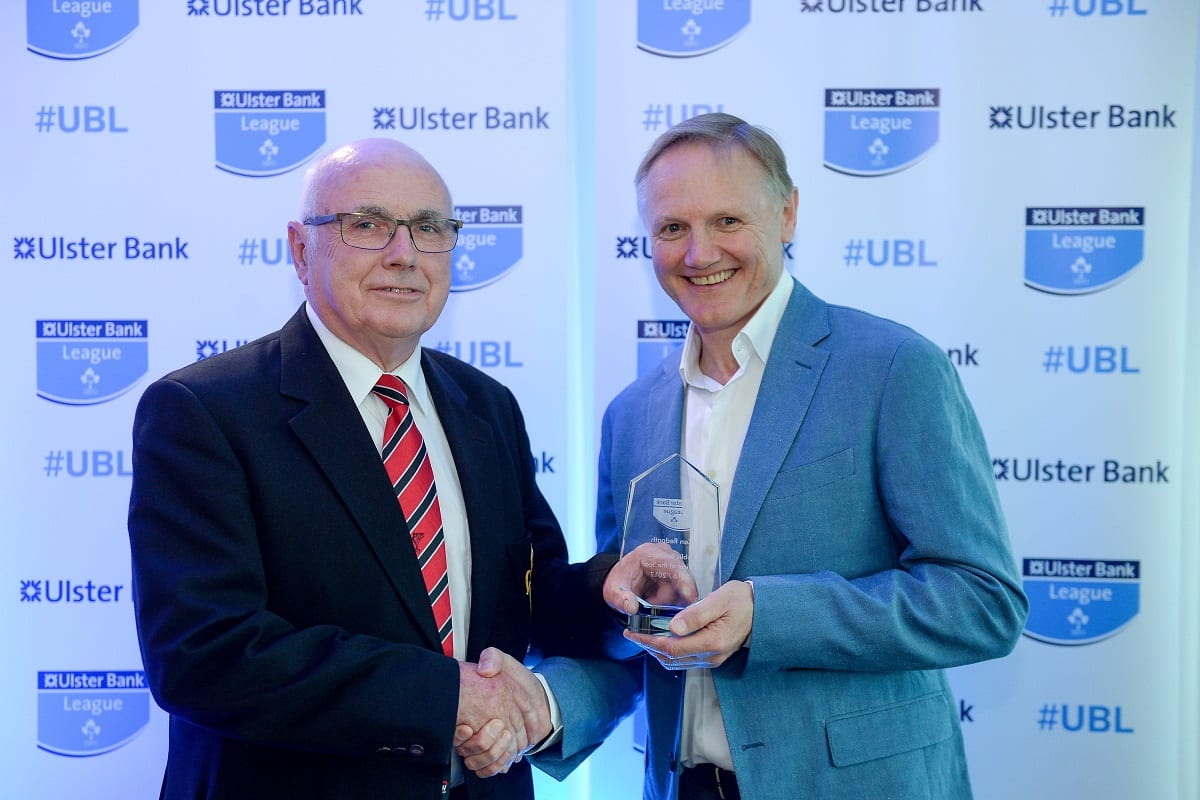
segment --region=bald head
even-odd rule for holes
[[[340,146],[324,155],[307,170],[303,182],[300,199],[300,219],[305,219],[332,211],[348,209],[328,209],[325,200],[334,187],[342,185],[356,176],[372,171],[393,171],[404,174],[424,174],[440,184],[445,194],[447,208],[450,207],[450,193],[439,173],[420,153],[399,141],[386,138],[367,138]]]

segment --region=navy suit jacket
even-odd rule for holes
[[[759,800],[888,798],[892,800],[963,800],[971,795],[955,702],[942,668],[1003,656],[1015,646],[1027,612],[981,429],[946,353],[906,327],[848,308],[827,305],[796,282],[770,353],[732,486],[721,488],[726,511],[721,544],[722,581],[751,579],[756,605],[750,643],[713,673],[741,795]],[[681,448],[684,396],[677,355],[629,386],[609,406],[602,426],[597,515],[598,551],[617,552],[630,479]],[[648,728],[646,799],[673,800],[677,791],[683,676],[643,656]],[[591,712],[567,706],[568,714]]]
[[[437,798],[446,774],[458,706],[458,664],[441,654],[428,599],[400,510],[371,437],[329,356],[301,308],[282,330],[242,347],[183,368],[150,385],[139,403],[134,424],[133,482],[129,516],[135,612],[145,667],[155,700],[170,714],[170,745],[162,793],[164,798]],[[560,528],[536,484],[528,439],[517,402],[504,386],[458,360],[426,349],[421,362],[459,473],[470,529],[472,599],[468,661],[491,645],[523,660],[532,644],[566,654],[571,643],[540,636],[541,631],[565,630],[564,619],[579,623],[581,567],[569,567]],[[527,761],[483,782],[467,775],[472,797],[532,798],[532,783]],[[532,564],[532,598],[525,583]]]

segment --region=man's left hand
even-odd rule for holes
[[[670,635],[646,635],[625,631],[625,637],[639,645],[668,669],[716,668],[722,664],[746,642],[750,635],[753,622],[754,598],[752,586],[747,582],[734,580],[723,585],[701,600],[680,611],[670,622]]]

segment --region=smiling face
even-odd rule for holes
[[[662,152],[652,164],[639,188],[640,214],[653,242],[653,263],[660,285],[698,329],[704,351],[729,352],[735,336],[759,307],[778,282],[783,270],[783,244],[792,239],[796,222],[796,193],[793,189],[787,201],[770,191],[763,166],[739,145],[728,149],[703,142],[682,142]]]
[[[400,226],[385,249],[373,251],[346,246],[339,234],[339,222],[309,226],[293,220],[289,225],[289,241],[297,275],[303,285],[305,297],[331,332],[386,370],[392,370],[415,352],[421,335],[435,323],[447,300],[450,284],[450,253],[422,253],[414,248],[408,229]],[[329,155],[314,167],[306,182],[302,216],[366,210],[405,220],[453,216],[449,192],[437,172],[416,152],[394,140],[374,139],[351,144]]]

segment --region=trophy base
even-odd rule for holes
[[[658,605],[653,605],[639,599],[640,603],[639,613],[628,615],[626,626],[631,632],[649,635],[670,635],[669,626],[672,619],[679,611],[683,610],[684,606]]]

